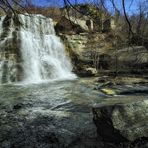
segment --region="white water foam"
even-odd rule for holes
[[[14,16],[8,17],[5,16],[0,18],[0,77],[0,82],[5,83],[18,82],[20,85],[20,80],[22,84],[36,83],[41,82],[41,83],[58,80],[72,79],[76,78],[76,75],[72,73],[72,66],[69,58],[66,54],[64,46],[60,40],[60,38],[56,36],[52,19],[45,17],[41,15],[31,15],[27,14],[23,15],[19,14],[17,18],[21,24],[20,26],[16,25],[16,20]],[[3,23],[4,25],[6,27],[3,27]]]
[[[72,73],[72,66],[70,62],[70,60],[66,54],[64,46],[60,40],[60,38],[55,35],[55,33],[53,23],[51,19],[50,18],[46,18],[40,15],[30,15],[32,16],[19,15],[20,19],[23,25],[23,27],[21,27],[21,50],[23,62],[24,72],[25,77],[24,81],[29,83],[30,82],[41,82],[45,80],[55,80],[72,79],[76,78],[75,74]]]

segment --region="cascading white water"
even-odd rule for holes
[[[68,57],[65,51],[64,46],[60,40],[60,38],[56,36],[52,19],[45,17],[41,15],[31,15],[27,14],[23,15],[18,15],[17,20],[13,15],[10,17],[4,17],[4,20],[0,20],[0,25],[3,29],[0,29],[0,47],[1,55],[6,54],[7,59],[0,58],[1,63],[5,63],[5,67],[0,65],[1,83],[10,82],[22,81],[27,83],[34,82],[39,82],[45,80],[73,79],[76,77],[72,72],[72,66]],[[5,28],[2,27],[3,24],[5,24]],[[10,22],[8,25],[5,23]],[[3,40],[1,39],[4,34]],[[20,25],[16,24],[19,22]],[[10,58],[13,57],[13,59]]]
[[[55,34],[53,23],[51,19],[50,18],[46,18],[41,15],[33,15],[29,16],[21,15],[19,16],[23,25],[23,27],[21,27],[21,48],[25,77],[25,81],[34,81],[32,82],[41,81],[47,79],[69,79],[77,77],[71,72],[72,70],[72,66],[69,59],[66,55],[65,51],[64,46],[61,42],[59,36],[58,38]]]

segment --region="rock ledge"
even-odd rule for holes
[[[95,125],[96,125],[98,134],[103,140],[107,142],[122,143],[126,142],[129,143],[134,143],[139,141],[143,139],[145,140],[147,145],[148,143],[148,100],[146,99],[137,99],[139,100],[133,99],[130,100],[126,99],[121,101],[121,98],[117,100],[111,101],[109,100],[102,103],[94,107],[93,108],[93,113],[94,117],[93,117]]]

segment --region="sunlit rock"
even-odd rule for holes
[[[126,98],[121,100],[120,99],[104,101],[103,103],[98,105],[93,108],[94,120],[94,122],[97,128],[98,133],[105,141],[117,143],[126,142],[132,143],[141,141],[146,138],[148,143],[148,100],[140,99],[134,99]]]

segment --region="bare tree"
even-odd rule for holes
[[[116,13],[116,16],[121,17],[122,17],[122,11],[120,10],[119,9],[115,1],[116,0],[89,0],[83,1],[86,3],[82,4],[87,6],[87,4],[93,8],[89,7],[85,10],[87,11],[80,10],[82,9],[77,6],[79,5],[81,1],[77,0],[74,1],[70,0],[63,0],[64,5],[64,9],[66,10],[68,15],[70,16],[69,11],[70,10],[72,10],[76,12],[74,13],[78,13],[84,16],[86,16],[94,21],[98,21],[95,23],[102,24],[103,22],[104,13],[109,14],[109,9],[106,4],[110,1]],[[131,16],[128,15],[128,11],[126,9],[126,1],[124,0],[122,0],[123,15],[125,18],[125,22],[127,26],[123,26],[125,31],[128,28],[127,32],[128,42],[131,43],[131,41],[134,37],[138,35],[145,38],[147,30],[148,10],[148,1],[146,0],[144,0],[140,1],[139,6],[139,11],[135,21],[136,21],[136,25],[134,25],[132,21],[133,21]],[[35,8],[35,6],[33,6],[33,4],[32,0],[0,0],[0,8],[6,13],[7,13],[11,12],[15,14],[20,13],[20,11],[24,11],[27,10],[27,7],[31,7],[31,6]],[[55,0],[46,0],[46,2],[50,5],[48,6],[53,6],[55,2]],[[130,0],[130,8],[133,4],[134,6],[134,0]],[[109,17],[112,15],[108,15]],[[106,14],[105,18],[107,16]],[[133,27],[136,26],[135,28]]]

